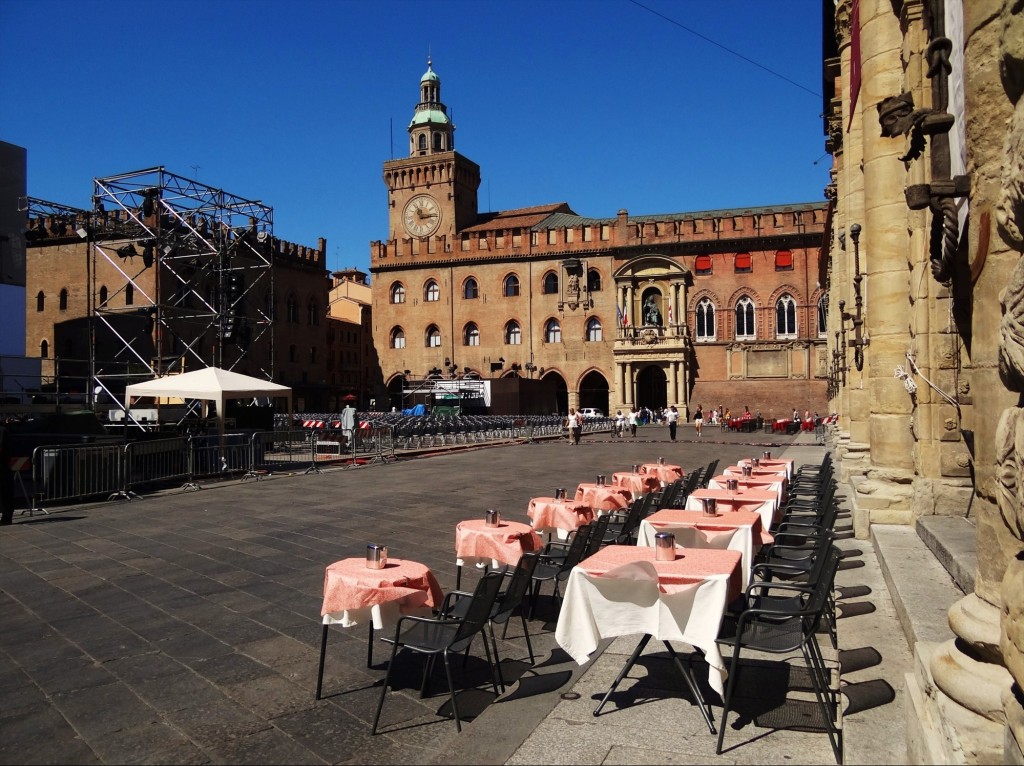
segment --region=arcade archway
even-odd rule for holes
[[[579,408],[597,408],[607,415],[609,411],[609,384],[603,375],[596,371],[591,371],[584,376],[580,382],[579,389]]]
[[[667,397],[667,379],[664,370],[659,366],[651,364],[641,370],[637,378],[636,389],[636,401],[637,407],[647,407],[654,411],[668,406]]]

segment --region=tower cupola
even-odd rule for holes
[[[454,126],[449,119],[446,107],[441,101],[441,78],[433,71],[431,61],[428,57],[428,67],[420,81],[420,96],[411,122],[408,127],[410,138],[410,156],[424,156],[454,150]]]

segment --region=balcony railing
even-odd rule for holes
[[[675,346],[688,345],[690,341],[685,325],[679,324],[665,326],[631,326],[618,328],[616,341],[618,345],[635,346],[646,346],[669,345]]]

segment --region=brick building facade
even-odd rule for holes
[[[399,405],[410,380],[431,377],[519,377],[544,381],[560,412],[570,406],[597,407],[607,412],[632,406],[729,407],[779,415],[797,410],[826,411],[825,296],[816,279],[826,215],[825,202],[636,216],[622,210],[609,219],[577,216],[566,202],[498,212],[477,211],[480,167],[454,150],[454,127],[441,100],[440,79],[428,63],[410,128],[410,157],[384,162],[389,208],[389,239],[371,243],[374,331],[383,377],[394,404]]]

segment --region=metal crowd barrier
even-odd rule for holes
[[[129,500],[138,497],[134,490],[144,484],[187,478],[191,476],[190,463],[190,439],[186,437],[173,438],[129,443],[124,449],[125,468],[124,473],[124,485],[118,495]]]
[[[252,461],[248,477],[259,479],[265,473],[270,473],[276,470],[295,469],[305,465],[308,472],[315,464],[315,434],[305,430],[297,429],[254,433],[251,438],[252,452]]]
[[[98,496],[107,495],[111,498],[119,496],[125,486],[125,464],[122,444],[110,445],[41,446],[34,449],[32,456],[32,478],[33,482],[32,503],[27,512],[32,516],[35,512],[48,513],[43,505],[63,501],[82,500]]]

